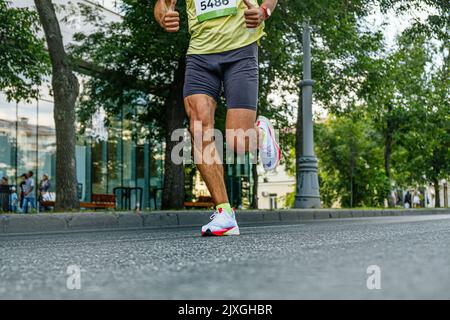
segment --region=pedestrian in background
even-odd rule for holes
[[[414,194],[413,201],[413,208],[417,208],[420,207],[420,191],[416,191]]]
[[[17,211],[18,200],[18,196],[16,192],[16,188],[14,186],[10,188],[9,201],[9,212],[13,212],[16,213]]]
[[[412,207],[412,197],[410,191],[408,190],[405,196],[405,199],[404,204],[406,209],[408,209]]]
[[[24,199],[25,201],[24,189],[26,182],[26,175],[25,173],[20,176],[21,180],[21,181],[19,184],[19,208],[22,213],[24,210]]]
[[[42,204],[43,200],[44,202],[48,196],[49,190],[50,192],[51,185],[48,174],[44,174],[42,179],[39,184],[39,205],[40,211],[45,211],[45,207]]]
[[[24,189],[24,200],[25,198],[23,205],[24,206],[23,211],[24,213],[28,213],[28,212],[30,205],[32,209],[36,209],[35,196],[35,183],[33,177],[33,171],[29,171],[26,175],[27,178],[25,182]]]
[[[48,174],[44,174],[42,179],[39,184],[39,191],[41,195],[50,191],[51,185]]]
[[[2,178],[0,182],[0,198],[1,210],[4,212],[8,211],[9,207],[9,182],[8,177],[4,176]]]

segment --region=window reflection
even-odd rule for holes
[[[143,114],[145,109],[133,106],[129,108],[135,111],[133,115],[123,120],[119,117],[110,120],[109,139],[105,142],[92,142],[80,134],[77,138],[76,154],[77,168],[77,178],[80,188],[80,200],[89,201],[92,193],[103,194],[112,194],[115,187],[137,187],[142,188],[142,203],[139,203],[141,209],[151,209],[160,208],[163,182],[163,171],[164,167],[163,158],[163,145],[159,142],[151,139],[150,128],[142,121],[136,121],[135,117]],[[8,176],[11,184],[17,184],[17,176],[30,170],[34,171],[36,184],[41,179],[43,174],[48,174],[52,182],[52,191],[56,191],[56,134],[53,113],[54,103],[49,100],[41,100],[28,103],[7,102],[5,96],[0,93],[0,176]],[[134,192],[131,199],[131,206],[134,210],[138,201]]]
[[[127,113],[126,107],[124,108],[123,114],[126,115],[122,121],[123,129],[122,133],[123,147],[123,187],[135,187],[135,151],[135,143],[133,139],[134,129],[133,122]]]
[[[106,151],[107,146],[105,142],[94,142],[92,145],[92,192],[95,194],[107,194],[107,174]]]
[[[150,155],[149,159],[150,175],[150,203],[149,207],[153,209],[161,207],[162,191],[163,185],[164,156],[164,150],[162,144],[156,141],[150,141]]]
[[[11,184],[15,183],[16,170],[16,107],[16,103],[7,101],[5,96],[0,93],[0,177],[7,176]]]
[[[53,192],[55,188],[55,183],[54,179],[55,175],[56,155],[56,136],[54,119],[53,114],[53,102],[50,101],[38,100],[38,120],[39,124],[38,129],[38,135],[37,139],[38,143],[38,172],[39,176],[35,178],[37,181],[42,178],[42,174],[47,174],[51,181],[51,191]]]
[[[35,101],[31,103],[20,102],[17,106],[18,121],[17,126],[17,166],[18,174],[20,175],[31,170],[35,173],[35,182],[37,174],[38,154],[37,143],[38,139],[37,122],[38,121],[37,102]]]
[[[114,191],[114,188],[122,186],[122,149],[123,145],[122,140],[122,128],[121,121],[115,118],[111,123],[109,131],[108,150],[108,191],[111,195]]]
[[[88,147],[81,144],[85,142],[80,142],[76,147],[76,155],[77,175],[77,179],[79,191],[79,197],[81,201],[88,201],[88,195],[90,192],[91,179],[90,174],[86,165],[88,158]]]

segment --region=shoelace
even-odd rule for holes
[[[214,220],[214,219],[218,214],[218,212],[214,212],[210,217],[210,220]]]
[[[216,216],[217,217],[220,213],[216,211],[217,212],[215,212],[210,216],[210,220],[214,220]]]

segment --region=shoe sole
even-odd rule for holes
[[[240,234],[240,232],[239,227],[235,227],[231,228],[214,231],[212,231],[209,229],[204,232],[202,232],[202,237],[212,237],[231,236],[239,236]]]
[[[269,129],[270,137],[272,141],[272,142],[275,146],[278,155],[277,160],[275,164],[272,168],[266,169],[266,171],[271,171],[277,168],[281,160],[281,150],[275,136],[274,132],[274,128],[270,120],[265,117],[261,116],[259,119],[260,121],[263,120],[265,121]]]

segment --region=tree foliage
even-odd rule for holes
[[[6,95],[9,100],[17,100],[36,98],[39,94],[39,87],[43,82],[45,76],[49,74],[50,66],[48,55],[45,49],[44,42],[37,34],[39,27],[37,13],[27,8],[22,8],[12,7],[8,1],[0,0],[0,88]]]
[[[373,130],[370,140],[378,143],[372,148],[383,149],[384,158],[373,156],[372,161],[380,161],[376,170],[370,172],[373,183],[381,182],[379,174],[386,174],[385,188],[385,192],[372,193],[356,183],[356,188],[380,204],[380,194],[387,195],[392,184],[399,188],[432,184],[438,196],[440,180],[447,178],[450,174],[449,165],[450,139],[448,119],[450,115],[448,104],[450,100],[449,85],[448,49],[445,42],[433,43],[432,38],[428,38],[421,33],[413,34],[408,30],[398,38],[394,50],[381,50],[377,55],[360,60],[359,73],[364,80],[355,92],[361,100],[343,115],[351,121],[360,114],[365,114],[367,130]],[[342,177],[345,184],[353,186],[352,179],[353,166],[347,166],[347,176],[344,178],[341,172],[345,171],[340,164],[343,158],[345,163],[350,161],[342,155],[351,156],[352,152],[344,146],[358,140],[358,132],[363,132],[363,128],[358,126],[357,122],[345,125],[347,120],[332,117],[334,124],[353,138],[348,141],[338,141],[339,130],[330,134],[333,139],[331,144],[318,139],[318,152],[321,162],[321,176],[325,203],[329,204],[339,198],[330,191],[342,192],[342,205],[349,205],[348,190],[339,189],[338,183]],[[357,173],[357,180],[363,180],[367,171]],[[327,131],[322,129],[318,132],[323,136]],[[355,193],[354,198],[358,202],[358,197]],[[330,173],[339,171],[340,175]],[[326,145],[332,149],[327,151]]]
[[[443,179],[447,179],[450,175],[450,76],[449,53],[431,45],[428,54],[430,58],[441,56],[442,61],[441,65],[430,64],[427,69],[426,75],[421,80],[421,91],[411,96],[415,98],[411,103],[409,107],[409,120],[404,132],[404,138],[400,146],[404,151],[404,173],[409,179],[410,183],[425,184],[431,184],[435,186],[437,197],[439,189],[439,182]]]
[[[317,153],[319,160],[319,172],[322,200],[329,207],[338,203],[344,207],[378,207],[384,205],[384,201],[389,191],[388,181],[383,172],[383,159],[382,136],[371,123],[371,119],[361,115],[330,117],[326,122],[316,126],[317,148]]]

